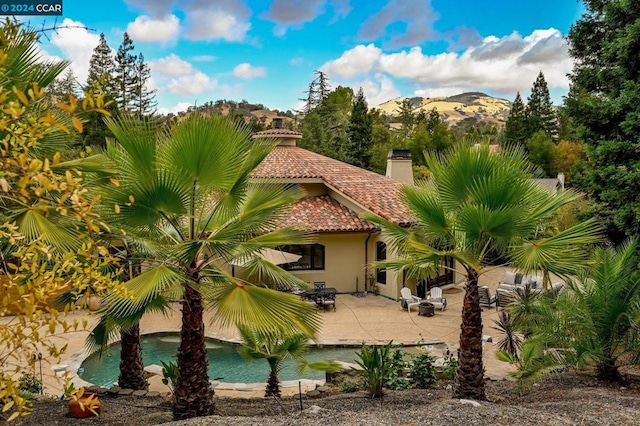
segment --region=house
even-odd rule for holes
[[[278,140],[278,144],[254,171],[252,177],[255,181],[265,180],[299,185],[306,193],[305,197],[291,207],[289,215],[283,224],[301,226],[315,233],[317,237],[315,244],[288,246],[283,250],[302,256],[298,261],[283,266],[299,278],[310,283],[322,281],[329,287],[334,287],[341,293],[373,291],[390,298],[397,299],[404,284],[411,286],[398,271],[372,270],[370,263],[377,260],[383,260],[392,255],[387,249],[384,236],[374,224],[360,218],[359,213],[371,212],[401,226],[409,226],[411,221],[409,213],[399,200],[399,190],[403,183],[413,183],[411,160],[407,150],[392,151],[388,159],[387,177],[298,147],[296,142],[302,138],[301,133],[282,128],[281,121],[276,119],[269,130],[256,133],[253,138],[270,138]]]

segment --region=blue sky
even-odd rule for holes
[[[326,72],[333,87],[343,85],[364,89],[370,106],[401,96],[443,96],[469,91],[480,91],[511,100],[519,90],[525,99],[539,71],[543,71],[556,105],[567,92],[569,83],[566,75],[572,66],[564,36],[583,11],[583,5],[575,0],[494,1],[398,0],[108,0],[90,3],[85,0],[63,0],[64,15],[56,21],[66,27],[83,26],[87,28],[63,28],[45,38],[41,47],[45,56],[68,59],[79,81],[85,82],[89,59],[102,31],[114,51],[120,44],[125,30],[135,42],[136,52],[142,52],[152,69],[151,86],[157,90],[157,99],[162,112],[183,110],[192,105],[219,99],[246,100],[282,110],[298,108],[316,69]],[[42,24],[42,19],[32,17],[29,22],[36,27]],[[47,17],[44,24],[53,25],[55,18]]]

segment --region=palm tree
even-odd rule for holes
[[[309,349],[309,337],[304,333],[284,334],[279,332],[265,333],[249,327],[241,327],[240,331],[243,343],[239,350],[240,354],[247,360],[253,360],[264,359],[268,362],[270,371],[265,391],[265,397],[273,396],[278,398],[281,396],[279,374],[283,367],[283,363],[288,357],[297,361],[299,372],[309,369],[328,371],[336,371],[340,369],[340,365],[332,361],[322,361],[311,363],[306,362],[305,357]]]
[[[568,280],[568,290],[560,294],[556,303],[557,315],[544,317],[541,322],[543,326],[538,329],[539,333],[552,338],[552,343],[559,343],[570,350],[563,351],[565,365],[574,365],[578,367],[595,366],[598,377],[604,380],[619,380],[621,377],[618,369],[622,365],[637,365],[640,360],[640,277],[637,270],[637,245],[634,240],[617,249],[598,247],[593,254],[594,262],[574,280]],[[565,337],[559,340],[558,335]]]
[[[454,396],[461,398],[485,399],[482,353],[482,322],[478,291],[478,278],[487,262],[489,253],[495,253],[511,260],[513,266],[526,270],[539,268],[549,270],[562,276],[574,272],[586,254],[585,245],[597,240],[597,227],[593,221],[582,222],[549,238],[541,238],[544,225],[556,210],[579,197],[572,191],[551,194],[531,180],[535,171],[522,151],[516,148],[506,149],[497,154],[491,154],[487,147],[473,147],[458,145],[445,154],[426,154],[427,163],[432,173],[430,180],[417,186],[404,186],[401,192],[402,200],[416,219],[411,227],[404,228],[371,214],[363,216],[379,225],[388,237],[388,244],[398,255],[397,259],[381,262],[377,266],[406,271],[409,276],[419,276],[431,270],[445,255],[455,259],[466,272],[466,290],[463,304],[458,367],[454,384]]]
[[[215,408],[208,376],[203,313],[205,306],[214,310],[214,321],[223,326],[250,326],[264,332],[276,330],[299,331],[312,337],[319,329],[319,316],[315,309],[295,296],[253,285],[229,274],[226,265],[236,258],[248,259],[244,264],[249,273],[294,286],[305,286],[304,282],[258,257],[259,250],[286,244],[311,242],[309,236],[294,228],[277,228],[289,206],[301,196],[297,188],[268,182],[250,183],[250,173],[267,155],[274,144],[251,140],[249,130],[222,117],[206,117],[194,114],[180,122],[169,132],[158,131],[147,121],[125,117],[106,122],[119,143],[108,142],[107,155],[120,166],[103,198],[114,206],[114,212],[126,217],[131,231],[143,235],[156,245],[153,260],[147,263],[143,272],[126,283],[129,295],[111,295],[107,304],[110,316],[121,320],[139,315],[150,304],[158,304],[158,298],[180,300],[182,312],[181,341],[177,353],[178,371],[173,406],[174,419],[180,419],[213,414]]]

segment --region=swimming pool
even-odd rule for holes
[[[212,339],[207,339],[207,352],[209,361],[208,370],[209,378],[231,383],[245,383],[266,382],[268,377],[268,363],[264,360],[248,361],[241,357],[237,351],[238,345],[222,342]],[[85,370],[79,374],[82,379],[96,385],[109,387],[117,380],[119,372],[120,354],[120,343],[115,343],[108,348],[102,358],[93,355],[84,360],[81,367]],[[174,361],[179,341],[179,335],[174,333],[158,333],[141,336],[143,360],[145,366],[153,364],[160,365],[161,360],[166,362]],[[332,347],[311,348],[306,358],[310,362],[325,360],[335,360],[353,363],[356,358],[355,351],[360,348]],[[324,379],[324,372],[310,371],[301,376],[296,375],[294,362],[289,359],[285,361],[285,366],[279,375],[281,380],[294,380],[299,378],[312,379]]]

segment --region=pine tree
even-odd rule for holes
[[[151,76],[149,66],[145,63],[143,54],[139,53],[135,68],[136,72],[135,85],[135,91],[133,94],[132,102],[134,106],[133,110],[136,114],[143,115],[147,115],[152,114],[155,110],[157,103],[155,100],[155,90],[150,90],[147,88],[147,84]]]
[[[527,138],[527,120],[525,111],[525,107],[519,92],[518,91],[512,105],[508,118],[505,124],[504,137],[507,144],[517,143],[523,145]]]
[[[640,10],[640,2],[602,1],[584,1],[586,12],[571,28],[568,37],[570,45],[570,55],[574,60],[574,68],[570,76],[571,88],[566,101],[567,110],[580,132],[589,153],[589,165],[585,168],[586,180],[584,187],[597,202],[597,214],[607,226],[609,236],[616,244],[631,236],[640,237],[640,33],[638,29]]]
[[[368,107],[364,93],[362,88],[360,88],[353,102],[348,129],[348,140],[345,149],[345,156],[348,163],[364,168],[370,168],[371,153],[370,151],[373,143],[372,134],[372,123],[368,111]]]
[[[115,60],[115,80],[117,85],[116,96],[116,100],[119,110],[131,112],[135,108],[134,101],[137,85],[137,56],[132,53],[135,47],[127,32],[124,32],[123,41],[118,50]]]
[[[94,50],[89,65],[89,71],[87,81],[84,89],[93,93],[104,93],[108,96],[116,92],[116,86],[114,80],[114,76],[115,64],[111,50],[106,40],[104,33],[101,33],[99,43]]]
[[[106,40],[104,33],[102,33],[98,44],[94,49],[89,65],[89,74],[83,91],[93,94],[103,94],[106,102],[111,102],[104,108],[113,115],[118,111],[117,105],[115,101],[117,94],[117,86],[115,76],[115,64],[111,49]],[[87,116],[87,122],[84,127],[83,142],[84,146],[93,146],[104,147],[106,143],[106,138],[113,136],[104,122],[102,113],[90,112]]]
[[[551,101],[547,83],[541,70],[533,85],[525,112],[527,119],[527,139],[531,137],[537,132],[541,130],[545,132],[547,136],[555,140],[558,135],[558,126],[556,114]]]
[[[64,75],[64,76],[53,81],[46,89],[47,92],[53,104],[61,102],[69,102],[69,97],[71,96],[78,97],[80,91],[80,87],[72,70],[69,68]]]

